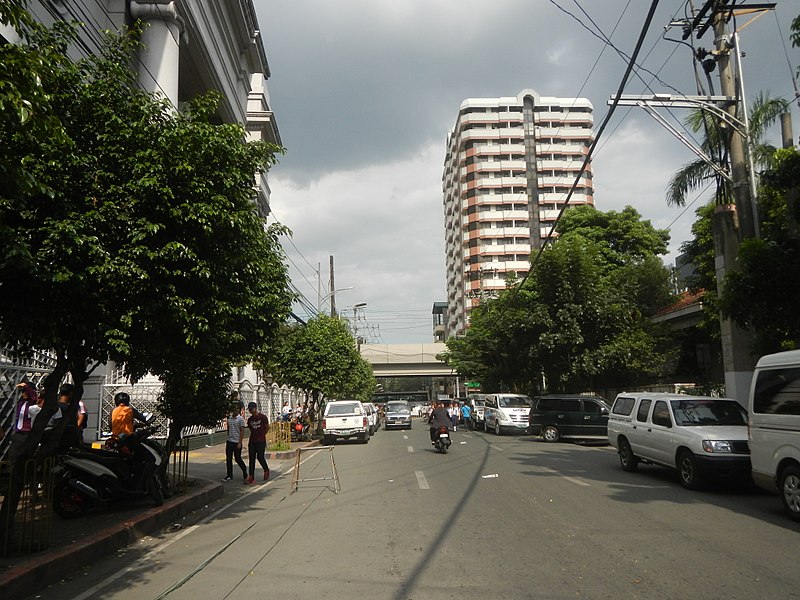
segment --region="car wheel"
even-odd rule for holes
[[[800,468],[796,465],[789,465],[781,471],[779,482],[779,487],[781,494],[781,499],[786,511],[793,520],[800,521]]]
[[[700,483],[700,478],[696,460],[692,452],[685,450],[679,454],[677,465],[679,472],[681,483],[686,489],[694,490],[698,488]]]
[[[502,433],[501,427],[498,420],[496,418],[495,422],[494,431],[495,435],[501,435]]]
[[[323,435],[321,442],[323,446],[326,446],[331,445],[331,440],[329,436],[325,435]]]
[[[560,441],[560,431],[554,426],[546,426],[542,432],[542,436],[545,441],[553,443]]]
[[[370,435],[369,431],[365,431],[362,437],[361,442],[362,444],[366,444],[368,443],[370,439]]]
[[[638,458],[635,456],[629,443],[625,438],[621,438],[618,443],[618,451],[620,463],[623,470],[628,472],[632,472],[636,470],[639,462]]]

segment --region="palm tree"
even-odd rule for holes
[[[701,158],[685,165],[673,175],[667,188],[667,201],[669,205],[684,206],[690,192],[701,187],[711,178],[719,179],[715,194],[715,204],[732,204],[732,190],[729,182],[718,174],[710,164]],[[749,120],[750,136],[749,144],[754,163],[759,166],[766,166],[775,149],[772,145],[761,143],[766,130],[780,115],[788,110],[788,102],[782,99],[776,99],[760,93],[752,108]],[[698,109],[691,111],[684,124],[697,134],[703,129],[706,135],[700,145],[704,153],[726,172],[730,172],[726,139],[730,136],[729,126],[721,126],[720,120],[710,112],[702,109]]]

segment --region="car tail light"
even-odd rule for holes
[[[363,420],[363,426],[366,427],[368,426],[368,421],[367,417],[364,417]]]
[[[325,429],[327,428],[326,421],[326,419],[323,419],[322,422],[322,428]]]

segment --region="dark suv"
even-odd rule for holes
[[[529,432],[534,435],[541,436],[546,442],[556,442],[563,438],[594,438],[607,440],[607,427],[610,408],[603,398],[596,396],[568,395],[559,395],[553,394],[533,398],[533,403],[529,416]]]

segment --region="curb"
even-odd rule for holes
[[[162,505],[142,512],[125,521],[93,533],[60,549],[52,549],[27,557],[0,574],[0,595],[5,598],[25,597],[65,577],[73,575],[76,570],[94,561],[99,560],[143,537],[164,527],[210,502],[223,497],[224,491],[223,485],[205,480],[197,480],[206,484],[191,493],[169,499]]]
[[[295,458],[300,448],[294,450],[270,452],[266,453],[265,456],[267,460],[287,460]],[[317,439],[310,442],[303,446],[303,448],[307,448],[321,445],[321,440]]]

